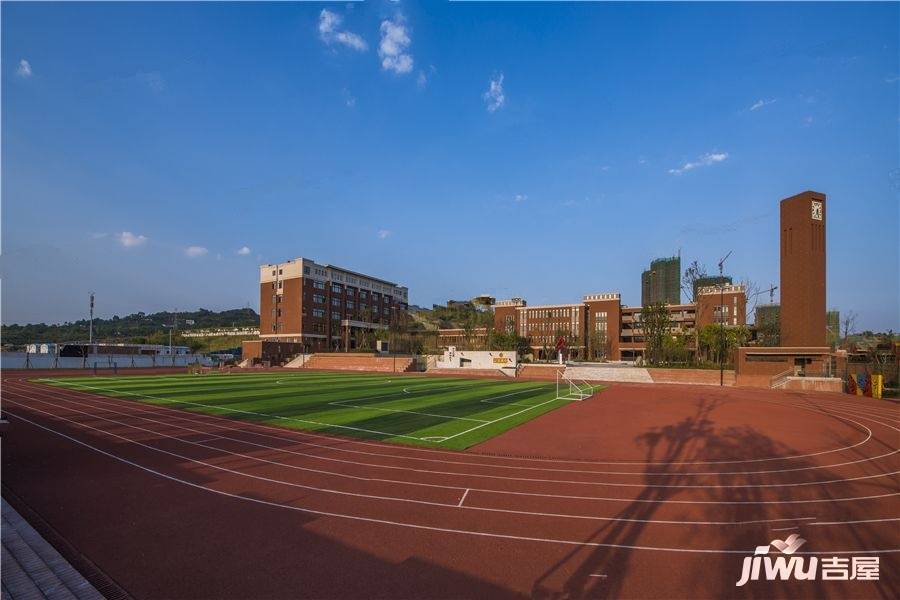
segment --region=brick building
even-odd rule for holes
[[[825,194],[807,191],[780,201],[781,247],[780,291],[781,295],[780,333],[780,345],[788,347],[823,347],[827,345],[826,301],[826,240],[825,235],[826,213]]]
[[[357,347],[360,333],[387,328],[408,307],[408,289],[393,282],[328,264],[323,265],[302,257],[287,262],[260,266],[260,341],[246,344],[245,357],[263,358],[262,345],[268,342],[289,345],[288,351],[306,351],[349,350]],[[270,355],[285,355],[273,347]]]
[[[570,357],[583,359],[591,355],[598,355],[611,360],[632,360],[643,355],[646,346],[640,321],[642,307],[622,306],[620,293],[587,294],[579,303],[530,306],[521,298],[497,302],[494,308],[494,327],[496,331],[513,332],[528,339],[532,350],[538,355],[554,351],[558,337],[565,337]],[[697,303],[683,304],[667,304],[673,327],[673,333],[694,334],[695,328],[722,322],[729,327],[746,324],[746,291],[742,284],[699,288]],[[442,345],[461,340],[458,330],[442,330],[439,337]]]

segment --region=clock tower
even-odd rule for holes
[[[780,329],[780,341],[782,347],[823,347],[827,345],[826,300],[826,238],[825,234],[826,212],[825,194],[807,191],[780,201],[781,251],[780,288],[781,292]]]

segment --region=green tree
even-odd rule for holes
[[[663,361],[665,338],[670,335],[673,323],[666,304],[658,302],[643,307],[641,311],[641,328],[645,341],[645,357],[650,364],[657,365]]]

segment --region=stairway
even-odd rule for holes
[[[653,383],[653,380],[646,368],[615,365],[608,366],[567,366],[565,372],[565,376],[570,379],[590,381],[619,382],[644,383]]]
[[[103,596],[77,571],[12,508],[4,499],[2,503],[2,580],[3,598],[20,599],[43,598],[54,600],[103,600]]]

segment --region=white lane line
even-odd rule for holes
[[[849,450],[867,443],[872,438],[872,432],[866,427],[854,422],[868,432],[866,439],[852,445],[834,449],[800,455],[726,461],[679,461],[667,462],[641,461],[599,461],[521,457],[483,454],[471,454],[488,460],[560,464],[627,465],[641,466],[652,465],[697,465],[742,464],[764,462],[793,460]],[[266,424],[254,423],[255,427],[267,429],[315,439],[334,441],[330,436],[318,435],[309,431],[287,430]],[[338,451],[423,461],[435,462],[435,459],[381,452],[369,452],[344,448],[332,448]],[[407,447],[402,450],[411,454],[432,455],[446,455],[459,456],[460,452],[428,448]],[[826,414],[820,411],[814,411],[807,406],[792,401],[788,402],[762,400],[771,404]],[[361,440],[343,440],[349,444],[360,446],[370,446],[383,450],[388,449],[386,444]],[[467,464],[515,469],[548,470],[544,468],[480,463],[462,463]],[[69,387],[49,386],[70,393],[80,393],[90,397],[97,396]],[[18,378],[5,379],[26,387],[30,385],[27,379]],[[594,472],[604,474],[623,474],[656,475],[653,473],[605,472]],[[750,474],[758,472],[741,472],[725,473],[697,473],[697,475],[713,474]],[[66,381],[65,385],[90,388],[81,384]],[[224,417],[207,414],[210,419],[230,420]],[[871,460],[899,452],[899,450],[866,460]],[[590,472],[566,469],[558,469],[559,471]],[[177,410],[165,406],[155,405],[173,411]],[[685,475],[695,475],[695,473],[681,473]],[[888,426],[871,418],[874,422]],[[253,432],[254,435],[267,435]],[[283,436],[266,436],[283,438]],[[302,442],[312,445],[316,445],[309,442]],[[843,417],[837,417],[846,420],[851,421]]]
[[[699,488],[719,487],[723,488],[740,487],[796,487],[843,482],[853,480],[876,478],[899,473],[885,473],[833,480],[777,484],[693,485],[660,485],[617,483],[517,477],[425,469],[417,469],[340,459],[296,452],[243,440],[228,438],[242,443],[322,460],[356,465],[432,474],[479,477],[488,479],[584,485],[598,485],[612,487],[654,487]],[[286,439],[279,436],[271,436],[246,430],[212,424],[205,419],[187,418],[184,414],[199,417],[206,416],[182,411],[174,411],[183,416],[175,417],[196,425],[208,425],[235,432],[282,440]],[[792,471],[800,471],[867,462],[900,452],[897,450],[889,453],[874,457],[837,465],[826,465],[777,471],[746,472],[700,473],[704,475],[737,475]],[[132,411],[158,415],[155,410],[149,410],[150,406],[156,409],[175,410],[151,404],[145,404],[129,407]],[[92,402],[119,407],[116,400],[94,395],[87,398]],[[628,473],[593,471],[573,471],[579,473],[635,475],[649,475],[644,473]],[[332,447],[296,440],[305,445],[326,448]],[[476,463],[456,462],[455,464],[493,467]],[[81,403],[81,400],[69,400],[64,396],[55,396],[61,400]],[[392,456],[375,453],[355,452],[365,454],[373,454],[377,456]],[[125,416],[130,414],[103,409]],[[235,420],[223,419],[228,423],[235,424]],[[677,473],[677,475],[696,475],[693,473]],[[540,470],[532,467],[523,467],[523,469]],[[15,393],[27,397],[17,389]],[[551,469],[547,471],[569,471]],[[514,468],[503,465],[497,465],[506,468]],[[146,417],[138,417],[148,420],[154,421]],[[453,461],[440,461],[445,464]],[[137,406],[143,406],[148,408],[137,408]],[[38,397],[32,399],[41,401]],[[668,477],[673,473],[667,473]]]
[[[229,438],[225,438],[218,436],[212,436],[211,438],[191,441],[192,443],[203,444],[209,443],[210,442],[217,441],[225,439],[231,439]],[[185,441],[189,441],[191,440],[183,440]]]
[[[490,538],[585,547],[603,547],[634,550],[644,550],[681,553],[712,554],[748,554],[748,549],[735,550],[723,549],[698,549],[663,547],[629,545],[546,538],[448,528],[395,521],[325,511],[289,505],[246,496],[238,495],[208,487],[157,471],[106,451],[68,435],[15,414],[9,413],[15,418],[26,422],[111,458],[163,478],[195,488],[239,500],[311,514],[422,530]],[[858,553],[877,554],[900,553],[900,548],[880,550],[826,550],[814,552],[799,551],[794,554],[803,555],[858,554]]]
[[[522,496],[561,498],[568,499],[593,500],[621,502],[667,503],[674,504],[712,504],[716,505],[725,504],[790,504],[811,503],[831,501],[836,502],[878,498],[900,494],[889,494],[877,496],[837,498],[822,500],[744,501],[703,501],[681,500],[658,500],[619,498],[615,497],[577,496],[496,490],[473,488],[480,492]],[[173,436],[151,430],[71,408],[67,410],[147,433],[173,439],[194,445],[198,444]],[[235,456],[296,469],[340,476],[353,479],[374,480],[372,479],[296,466],[227,451],[228,456]],[[163,453],[174,454],[137,441],[131,440],[110,432],[83,424],[74,420],[38,409],[31,408],[35,411],[63,421],[71,422],[78,426],[97,430],[102,432]],[[583,516],[508,510],[504,509],[479,509],[497,512],[512,512],[518,514],[527,514],[543,516],[552,516],[576,518],[584,518]],[[429,487],[451,487],[426,484],[417,484],[406,482],[390,482],[394,483],[405,483],[413,485],[429,485]],[[312,488],[319,491],[330,492],[325,488]],[[14,401],[9,401],[16,406],[26,406]],[[51,404],[45,400],[35,399],[36,401]],[[408,502],[419,502],[415,500],[403,499]],[[463,489],[461,485],[451,489]],[[181,458],[192,460],[188,457],[177,456]],[[286,481],[284,485],[294,485]],[[354,494],[362,497],[366,494]],[[382,498],[377,495],[372,498]],[[269,480],[277,482],[282,480]],[[785,520],[797,520],[795,519],[781,519]]]
[[[799,529],[799,526],[792,526],[794,527],[778,528],[773,528],[770,530],[775,531],[785,531]]]
[[[466,488],[457,506],[462,507],[465,500],[470,490],[469,488]]]
[[[868,519],[862,520],[840,521],[841,522],[835,521],[827,522],[827,521],[811,523],[808,525],[823,526],[835,525],[850,524],[868,523],[881,522],[896,522],[900,521],[900,518],[884,518],[880,519]]]
[[[557,513],[540,512],[472,506],[462,506],[461,502],[457,506],[468,510],[484,512],[492,512],[543,517],[564,518],[582,520],[589,520],[671,525],[741,525],[785,522],[786,521],[811,520],[815,517],[786,518],[736,521],[702,521],[638,519]],[[298,470],[341,477],[354,480],[388,483],[446,489],[456,491],[466,489],[459,486],[453,486],[372,478],[332,472],[282,463],[234,452],[224,452],[225,456],[238,457]],[[94,416],[101,419],[142,431],[154,433],[158,436],[175,439],[187,443],[213,449],[198,443],[156,432],[102,417]],[[79,422],[38,409],[32,409],[54,419],[72,423],[78,426],[82,426]],[[470,488],[470,490],[501,494],[508,493],[501,490]],[[414,503],[433,504],[429,502],[412,499],[401,499],[406,502]],[[541,496],[556,498],[551,494],[534,494]],[[359,496],[383,499],[385,497],[361,495]],[[67,409],[76,412],[83,412],[73,409]],[[320,491],[331,491],[324,488]],[[452,506],[448,504],[440,506]]]

